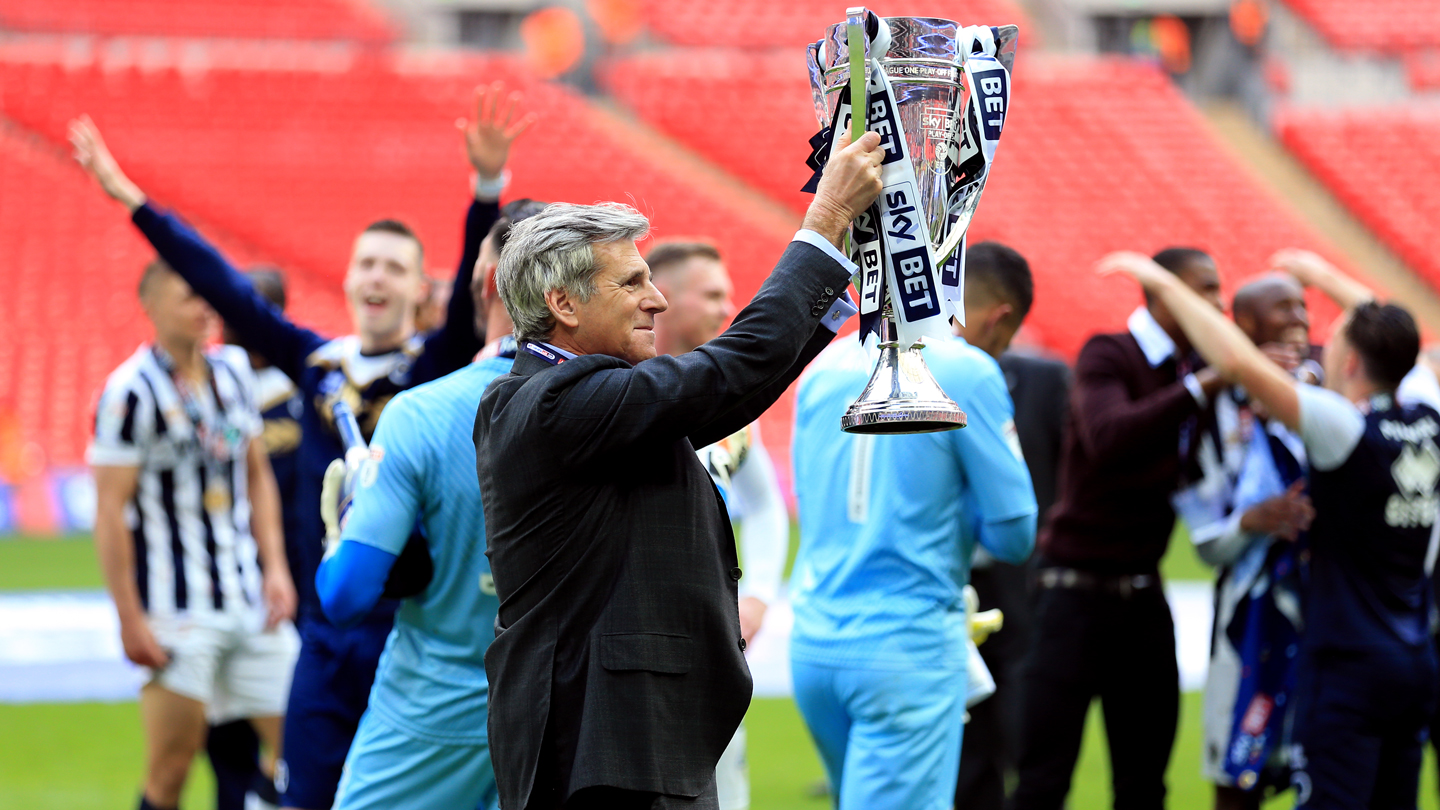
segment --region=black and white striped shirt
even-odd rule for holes
[[[247,451],[249,442],[261,433],[262,425],[255,403],[253,376],[248,364],[239,364],[234,353],[207,351],[211,382],[186,397],[178,390],[163,351],[146,344],[109,376],[97,408],[94,437],[86,455],[90,465],[138,467],[139,475],[136,493],[126,508],[126,521],[133,534],[135,574],[142,606],[151,616],[242,611],[261,604],[257,548],[250,529],[250,504],[247,493]]]

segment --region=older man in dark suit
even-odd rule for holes
[[[629,207],[555,205],[513,228],[498,269],[499,292],[514,323],[520,350],[512,373],[493,382],[481,401],[475,427],[478,472],[499,609],[496,639],[485,658],[490,690],[489,732],[502,808],[715,808],[714,768],[749,704],[751,685],[738,618],[736,583],[741,577],[726,509],[693,449],[727,436],[758,417],[785,390],[853,309],[844,292],[855,267],[836,249],[847,226],[879,193],[880,140],[871,132],[852,145],[845,137],[828,166],[800,231],[754,299],[720,337],[684,355],[655,357],[653,317],[667,307],[635,245],[649,223]]]

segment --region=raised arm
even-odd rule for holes
[[[1295,379],[1264,355],[1235,324],[1198,295],[1175,276],[1140,253],[1120,252],[1105,257],[1096,267],[1101,275],[1124,274],[1133,278],[1152,294],[1158,296],[1168,308],[1196,350],[1225,379],[1243,386],[1250,395],[1265,405],[1271,414],[1293,430],[1299,430],[1300,410]]]
[[[1309,251],[1291,248],[1279,251],[1271,257],[1271,264],[1274,269],[1290,274],[1305,287],[1318,289],[1344,310],[1349,310],[1361,304],[1375,299],[1374,291],[1343,273],[1319,255]]]
[[[145,195],[121,170],[92,121],[84,115],[70,124],[70,137],[76,160],[108,195],[125,206],[131,213],[132,220],[168,265],[178,273],[255,350],[293,379],[299,379],[307,356],[326,339],[289,321],[253,289],[253,285],[196,231],[172,214],[162,213],[149,204]]]
[[[463,136],[468,160],[474,172],[473,182],[474,196],[466,216],[462,253],[448,306],[445,325],[426,340],[426,359],[416,366],[415,381],[420,382],[443,376],[468,364],[483,345],[483,336],[476,332],[474,299],[469,293],[474,267],[482,242],[499,216],[499,200],[508,179],[505,167],[512,144],[537,120],[534,112],[516,116],[523,97],[519,91],[507,93],[503,83],[498,81],[475,89],[475,120],[460,119],[455,124]]]
[[[679,356],[659,356],[629,368],[610,358],[590,356],[569,362],[584,370],[600,367],[539,405],[536,416],[547,430],[564,438],[569,463],[581,463],[642,441],[666,441],[701,434],[707,442],[724,437],[714,427],[739,427],[728,420],[751,415],[739,410],[784,390],[778,383],[788,373],[798,373],[794,365],[811,346],[837,298],[842,298],[855,267],[835,249],[850,221],[871,203],[880,191],[879,163],[884,153],[874,132],[854,144],[845,144],[828,164],[801,233],[791,242],[767,281],[724,333],[695,350]]]

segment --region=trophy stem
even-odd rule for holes
[[[887,296],[881,318],[878,362],[859,399],[848,408],[841,421],[842,431],[861,434],[908,434],[936,432],[961,428],[967,425],[967,416],[944,392],[926,367],[919,344],[901,349]]]

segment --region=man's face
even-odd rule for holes
[[[575,344],[585,353],[609,355],[634,364],[656,356],[654,327],[656,315],[668,308],[667,300],[651,281],[649,269],[633,241],[619,241],[594,245],[593,249],[599,269],[595,277],[595,293],[585,302],[575,301],[575,314],[578,322],[573,336]]]
[[[1208,259],[1201,259],[1192,261],[1175,274],[1180,280],[1220,311],[1224,312],[1224,307],[1220,294],[1221,289],[1218,271],[1213,261]],[[1148,306],[1153,317],[1172,338],[1183,353],[1189,351],[1190,344],[1167,307],[1157,297]]]
[[[208,340],[218,320],[217,316],[209,306],[178,274],[164,273],[152,280],[141,305],[154,326],[157,338],[167,341],[179,341],[197,344],[202,344]]]
[[[1300,333],[1308,334],[1309,326],[1308,313],[1303,288],[1296,282],[1288,278],[1277,277],[1259,282],[1261,286],[1254,293],[1247,313],[1236,313],[1237,322],[1256,345],[1287,341],[1293,335]]]
[[[348,271],[344,281],[344,290],[351,309],[356,329],[363,336],[382,338],[407,337],[407,332],[413,330],[413,312],[423,290],[420,247],[414,239],[398,234],[368,230],[357,238]]]
[[[475,312],[475,326],[477,334],[484,338],[487,326],[488,295],[487,291],[498,265],[499,255],[495,248],[493,238],[487,235],[482,241],[475,265],[473,269],[470,291]]]
[[[656,285],[670,306],[664,316],[657,319],[657,328],[664,338],[663,344],[671,351],[680,352],[690,351],[718,336],[734,313],[733,287],[728,273],[721,262],[704,257],[692,257],[681,266],[673,268],[656,281]]]

